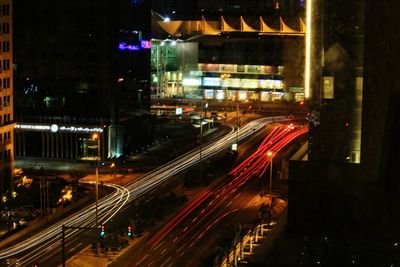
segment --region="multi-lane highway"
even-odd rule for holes
[[[0,260],[4,261],[10,258],[13,258],[11,266],[28,266],[59,253],[61,249],[60,233],[62,224],[69,226],[93,227],[95,223],[94,212],[96,206],[90,205],[82,210],[27,239],[24,242],[2,250],[0,253]],[[136,181],[129,184],[124,188],[114,186],[116,190],[115,193],[108,195],[99,201],[99,222],[103,224],[109,220],[125,205],[149,192],[183,170],[193,165],[198,163],[199,157],[198,150],[195,149],[141,177]],[[204,145],[202,151],[203,160],[225,149],[236,141],[236,134],[234,128],[232,131],[222,138]],[[241,128],[238,136],[239,140],[246,138],[261,129],[267,124],[271,122],[273,118],[263,118],[252,121]],[[69,231],[67,238],[71,242],[75,242],[82,230]],[[285,120],[284,116],[275,119]]]
[[[301,135],[305,134],[309,130],[305,127],[297,127],[292,124],[276,126],[272,131],[263,141],[255,153],[254,153],[230,172],[228,176],[229,182],[212,189],[205,191],[192,201],[185,206],[179,213],[160,229],[157,233],[150,238],[145,245],[141,245],[133,255],[129,255],[116,262],[113,266],[197,266],[199,251],[207,251],[201,249],[208,240],[213,238],[217,235],[210,234],[216,227],[233,220],[231,219],[238,216],[244,210],[246,203],[250,202],[254,196],[251,186],[242,191],[243,187],[250,179],[262,176],[267,168],[271,163],[271,156],[275,155],[289,143]],[[268,157],[268,152],[274,153]]]

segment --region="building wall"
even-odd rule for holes
[[[1,66],[0,71],[0,138],[0,195],[7,191],[11,192],[13,189],[12,177],[14,156],[14,125],[13,102],[13,53],[12,44],[13,40],[12,35],[13,30],[12,23],[12,0],[0,0],[0,62]]]
[[[111,60],[116,52],[116,41],[118,29],[118,24],[115,18],[117,7],[113,5],[112,1],[60,1],[44,0],[39,2],[25,1],[15,1],[15,29],[14,33],[15,45],[15,91],[19,98],[16,103],[18,120],[28,121],[33,115],[60,116],[73,116],[97,118],[108,118],[110,114],[110,89],[116,82],[114,78],[115,61]]]
[[[399,53],[397,48],[400,44],[396,28],[400,21],[397,13],[399,6],[399,2],[385,1],[377,3],[373,1],[366,1],[366,13],[367,17],[366,21],[365,80],[364,82],[365,86],[363,104],[363,139],[361,160],[367,163],[364,167],[365,175],[375,179],[384,179],[381,173],[385,151],[385,141],[386,130],[387,120],[393,106],[389,105],[393,98],[398,97],[400,90],[399,80],[400,70],[398,63]],[[397,142],[389,145],[398,148]],[[397,123],[399,121],[397,113]]]

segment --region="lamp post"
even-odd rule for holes
[[[200,149],[199,153],[200,159],[199,158],[200,162],[199,165],[200,171],[200,175],[201,179],[203,178],[202,173],[202,154],[203,138],[203,119],[200,119]]]
[[[273,156],[274,156],[272,151],[268,151],[267,154],[267,155],[270,159],[270,170],[269,187],[269,192],[271,196],[272,194],[272,185],[273,163]]]
[[[228,85],[226,81],[226,79],[231,77],[231,74],[230,74],[225,73],[220,76],[220,78],[223,82],[224,80],[225,86],[224,85],[225,89],[225,105],[227,109],[228,106]]]
[[[97,140],[97,149],[98,151],[97,156],[96,175],[95,194],[96,194],[95,213],[95,227],[99,226],[98,225],[98,196],[99,188],[98,190],[99,176],[99,168],[101,155],[100,154],[100,134],[95,133],[92,137],[93,140]]]
[[[239,130],[239,123],[240,125],[239,120],[239,101],[237,97],[236,102],[236,113],[237,121],[236,119],[237,124],[236,139],[236,144],[238,144]]]
[[[111,170],[114,181],[115,182],[116,182],[116,178],[115,167],[116,166],[114,162],[113,161],[110,165]],[[121,187],[122,185],[122,176],[121,178]]]

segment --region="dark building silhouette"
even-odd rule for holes
[[[118,123],[122,111],[148,110],[150,105],[148,75],[149,77],[149,49],[128,50],[121,48],[121,43],[125,43],[125,47],[140,44],[141,40],[150,38],[150,1],[96,1],[92,0],[78,1],[61,1],[45,0],[37,3],[16,1],[14,15],[15,19],[14,38],[16,47],[14,60],[15,72],[16,117],[19,123],[34,123],[64,125],[69,127],[88,126],[104,127],[113,126],[104,130],[104,156],[119,154],[122,152],[110,152],[119,138],[114,129]],[[17,155],[22,156],[34,156],[58,158],[81,158],[82,135],[64,136],[59,133],[28,133],[19,128],[17,135]],[[24,141],[25,135],[37,135],[30,140],[37,140],[36,146]]]
[[[399,146],[397,141],[399,128],[399,112],[398,105],[399,87],[397,83],[399,73],[397,65],[398,52],[396,47],[399,42],[396,31],[391,29],[399,21],[396,12],[398,6],[396,2],[349,1],[313,1],[315,10],[313,22],[315,29],[314,57],[313,92],[309,101],[311,112],[310,117],[309,160],[305,162],[291,162],[289,194],[289,227],[297,232],[318,236],[327,235],[348,240],[370,240],[393,241],[400,237],[399,225],[400,219],[397,210],[399,202],[399,189],[398,172]]]

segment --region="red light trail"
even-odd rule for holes
[[[271,158],[275,157],[285,146],[300,136],[308,132],[308,127],[290,125],[278,125],[266,136],[256,151],[250,156],[231,171],[227,177],[232,179],[230,182],[213,191],[205,191],[195,199],[189,203],[171,220],[154,235],[148,242],[151,248],[154,253],[144,256],[139,262],[146,260],[153,262],[158,260],[156,251],[161,245],[166,246],[163,252],[164,254],[166,250],[179,252],[182,248],[191,247],[216,225],[229,215],[239,210],[236,208],[228,208],[233,199],[236,199],[235,194],[248,180],[254,177],[262,177],[271,162]],[[229,203],[224,203],[228,201],[228,197],[233,198]],[[268,152],[272,153],[273,156],[267,156]],[[170,235],[174,229],[176,234]],[[180,246],[180,248],[176,250],[176,246]],[[168,239],[164,239],[169,235]]]

